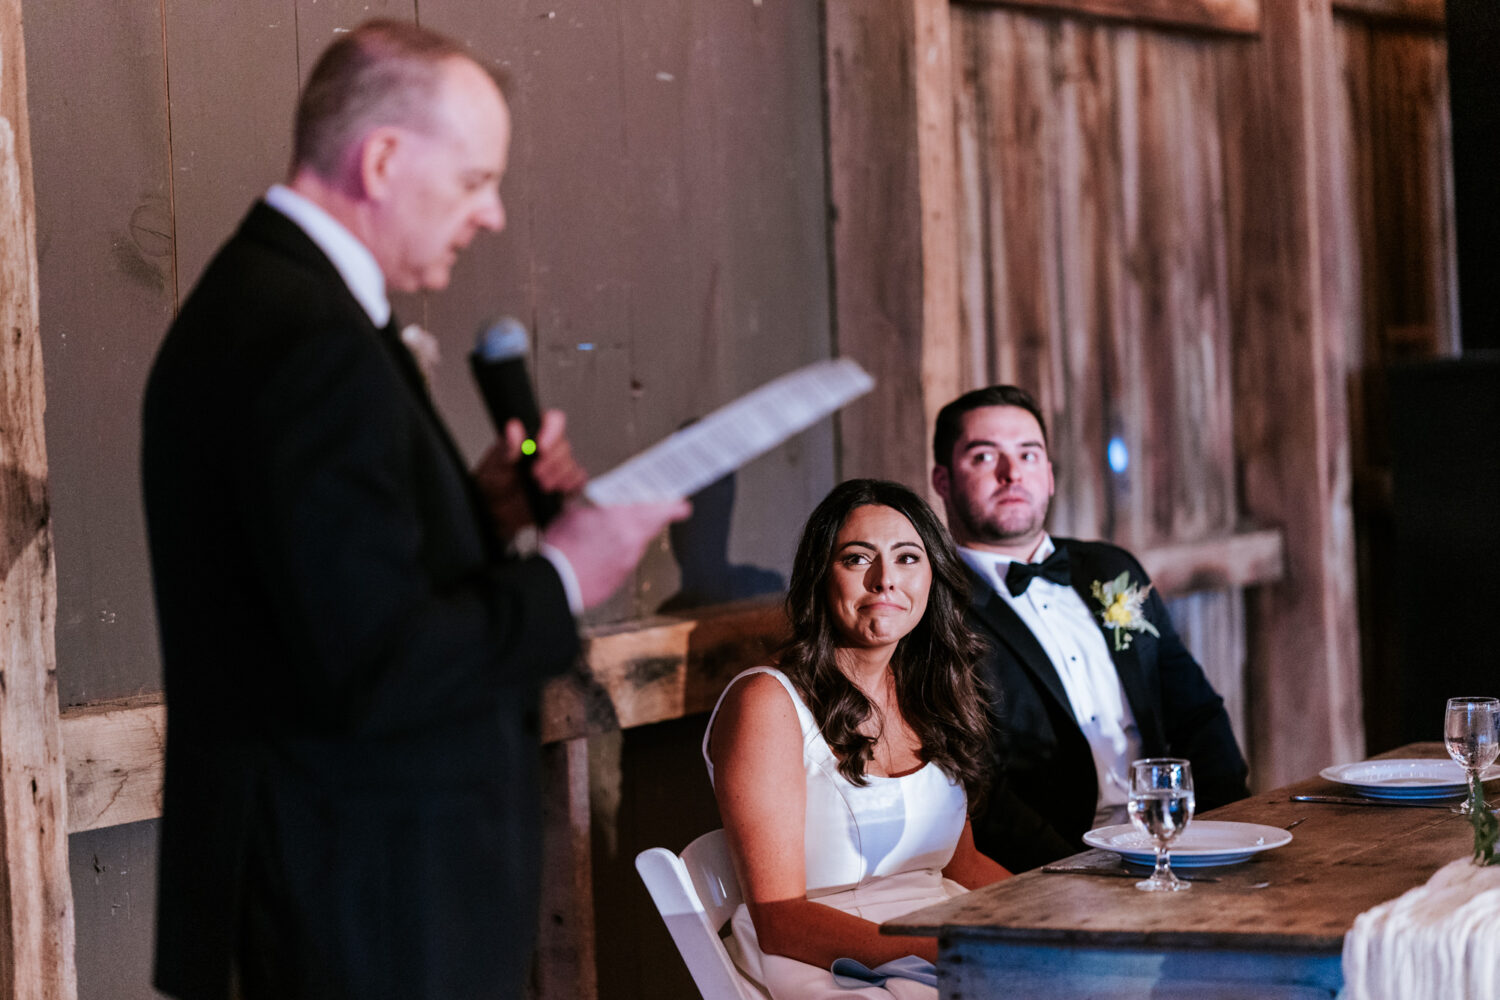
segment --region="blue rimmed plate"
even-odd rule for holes
[[[1372,760],[1329,767],[1322,770],[1319,775],[1328,780],[1351,787],[1363,795],[1374,798],[1408,800],[1433,800],[1459,797],[1467,792],[1467,778],[1464,770],[1455,761],[1435,758],[1419,759],[1392,758]],[[1481,774],[1484,781],[1500,777],[1500,765],[1492,765]]]
[[[1194,820],[1169,847],[1172,868],[1211,867],[1241,863],[1257,853],[1283,846],[1293,840],[1291,832],[1279,827],[1237,822]],[[1129,863],[1148,866],[1154,865],[1154,850],[1151,838],[1131,825],[1123,824],[1090,830],[1082,839],[1091,846],[1116,853]]]

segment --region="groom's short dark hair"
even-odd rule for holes
[[[1041,431],[1044,446],[1048,444],[1046,421],[1039,406],[1031,395],[1023,389],[1012,385],[994,385],[973,390],[946,404],[940,411],[936,419],[933,442],[934,461],[938,465],[951,469],[953,449],[958,439],[964,414],[975,409],[992,406],[1012,406],[1026,410],[1035,418]]]

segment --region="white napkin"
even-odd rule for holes
[[[1500,997],[1500,866],[1477,867],[1465,858],[1442,867],[1427,883],[1360,915],[1345,938],[1342,961],[1345,984],[1340,1000],[1449,1000]]]

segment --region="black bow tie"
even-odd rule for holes
[[[1061,585],[1070,585],[1070,573],[1066,547],[1059,547],[1041,563],[1035,563],[1012,561],[1006,573],[1005,583],[1012,596],[1019,596],[1025,592],[1032,580],[1039,576]]]

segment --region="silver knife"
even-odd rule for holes
[[[1435,802],[1428,800],[1418,801],[1399,799],[1381,799],[1349,796],[1327,795],[1292,795],[1289,800],[1296,802],[1330,804],[1432,808],[1446,810],[1451,809],[1452,802]]]
[[[1083,866],[1047,865],[1039,869],[1044,873],[1066,873],[1130,878],[1138,880],[1143,880],[1149,877],[1149,872],[1138,873],[1120,869],[1107,869]],[[1173,874],[1181,881],[1220,882],[1219,877],[1200,875],[1190,875],[1174,870]]]

